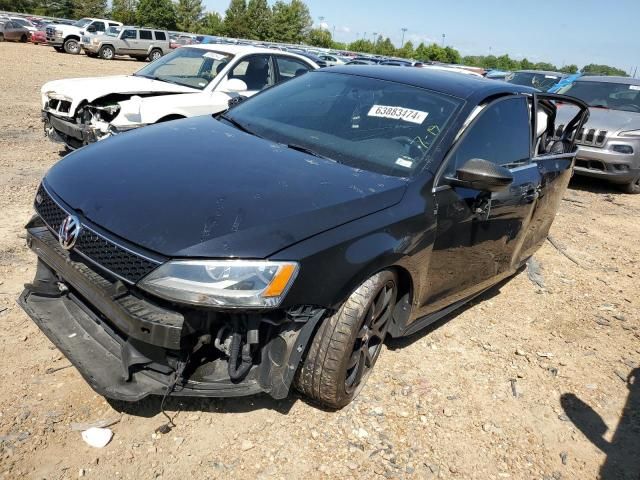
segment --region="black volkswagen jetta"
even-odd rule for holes
[[[70,154],[48,172],[35,197],[36,214],[28,224],[28,244],[39,257],[36,278],[22,293],[19,303],[97,391],[107,397],[135,401],[153,393],[201,396],[237,396],[265,392],[283,399],[292,385],[325,406],[342,407],[356,396],[375,363],[387,334],[396,337],[414,333],[515,272],[544,241],[572,172],[574,158],[573,135],[588,113],[583,103],[513,85],[444,72],[364,66],[313,72],[256,95],[218,118],[198,117],[149,127],[115,137]],[[554,121],[557,101],[576,105],[576,116],[556,138]]]

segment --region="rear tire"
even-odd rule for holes
[[[640,176],[639,176],[629,183],[623,186],[623,189],[626,193],[631,194],[640,194]]]
[[[22,43],[26,43],[28,39],[28,37],[24,34],[23,34],[20,39],[21,44]]]
[[[0,42],[3,42],[4,40],[4,34],[0,33]]]
[[[397,295],[397,279],[395,274],[389,271],[382,271],[368,279],[350,295],[337,312],[323,321],[313,339],[306,357],[295,378],[295,387],[306,396],[329,408],[342,408],[356,397],[364,385],[382,349],[385,336],[392,319],[392,314]]]
[[[115,57],[115,52],[114,48],[108,45],[106,45],[100,48],[99,54],[100,58],[104,59],[105,60],[111,60]]]
[[[78,55],[80,52],[81,48],[78,40],[72,38],[65,41],[63,47],[65,52],[69,54]]]
[[[148,58],[149,58],[150,63],[159,59],[163,56],[162,51],[158,49],[153,49],[150,53]]]

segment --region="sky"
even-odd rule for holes
[[[417,0],[306,0],[316,27],[322,22],[335,36],[336,41],[351,42],[366,35],[371,40],[374,32],[387,36],[398,46],[402,40],[402,28],[406,28],[405,40],[442,43],[442,35],[445,34],[445,43],[459,50],[462,55],[501,55],[506,53],[517,60],[525,57],[533,62],[548,61],[557,65],[576,64],[581,67],[588,63],[607,64],[629,71],[637,66],[640,73],[640,0],[535,0],[451,0],[445,1]],[[204,0],[207,9],[223,14],[230,0]]]

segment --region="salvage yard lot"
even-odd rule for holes
[[[142,66],[138,61],[105,61],[55,53],[52,48],[0,42],[0,318],[0,353],[2,360],[0,403],[0,474],[7,478],[180,478],[332,478],[336,477],[590,479],[602,473],[605,478],[637,478],[640,471],[640,369],[640,196],[625,195],[608,186],[582,180],[572,182],[550,234],[564,254],[547,242],[535,257],[540,268],[537,286],[523,272],[427,330],[407,339],[389,342],[361,395],[340,412],[322,411],[292,393],[286,401],[275,401],[267,397],[210,400],[170,399],[167,403],[170,416],[180,409],[175,428],[168,434],[153,433],[164,422],[157,397],[136,404],[110,403],[95,393],[14,302],[24,284],[33,278],[36,257],[24,246],[23,226],[32,213],[32,201],[40,178],[60,157],[61,149],[44,138],[40,118],[39,87],[47,81],[62,78],[131,73]],[[116,418],[113,441],[103,449],[89,448],[70,424]],[[598,414],[608,431],[598,431]],[[625,381],[635,368],[636,383]]]

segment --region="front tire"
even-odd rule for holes
[[[623,190],[627,193],[632,194],[640,194],[640,176],[639,176],[629,183],[623,186]]]
[[[79,54],[81,49],[78,40],[72,38],[65,41],[63,46],[64,50],[66,53],[75,55]]]
[[[390,323],[397,296],[397,279],[395,274],[389,271],[382,271],[371,277],[352,293],[336,313],[324,320],[314,337],[306,357],[296,377],[295,386],[304,395],[329,408],[342,408],[356,397],[364,385],[380,353]]]
[[[24,34],[23,34],[20,39],[21,44],[22,43],[26,43],[28,39],[28,37]]]
[[[106,45],[100,48],[99,54],[100,58],[104,59],[105,60],[111,60],[114,58],[115,54],[114,48],[108,45]]]

